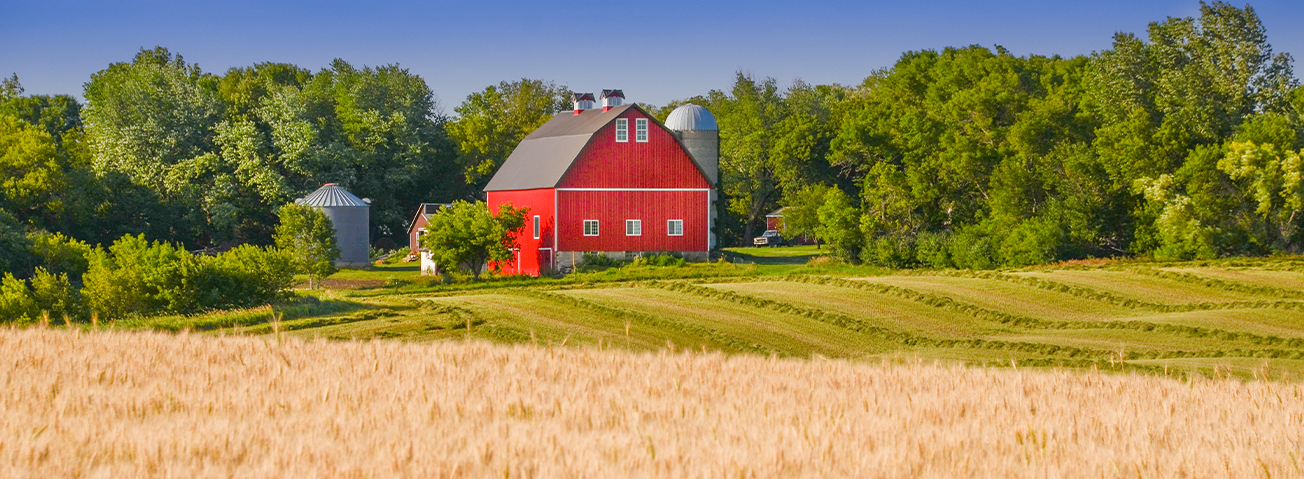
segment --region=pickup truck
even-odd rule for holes
[[[783,239],[777,230],[767,230],[760,236],[753,238],[753,246],[757,247],[766,246],[775,247],[783,245]]]

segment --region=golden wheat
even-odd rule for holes
[[[1182,381],[1154,377],[905,364],[883,364],[680,353],[634,354],[600,350],[464,343],[334,342],[285,339],[112,332],[69,332],[37,329],[0,329],[0,477],[1120,477],[1300,477],[1304,450],[1304,395],[1299,384],[1205,380]]]

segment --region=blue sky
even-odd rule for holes
[[[622,88],[629,100],[658,104],[730,86],[734,72],[741,71],[789,83],[798,77],[810,83],[858,83],[873,70],[890,66],[904,51],[976,44],[1004,46],[1016,54],[1076,55],[1109,48],[1113,32],[1143,33],[1148,22],[1198,14],[1198,0],[1059,2],[1055,1],[813,2],[543,2],[265,1],[137,1],[105,2],[4,0],[0,7],[0,75],[18,74],[29,94],[80,93],[91,74],[114,62],[127,61],[142,47],[164,46],[211,73],[265,61],[292,63],[316,71],[339,57],[357,66],[397,63],[426,79],[447,114],[470,93],[500,81],[526,77],[552,80],[581,91]],[[1275,51],[1304,55],[1304,2],[1272,0],[1252,3],[1265,25]]]

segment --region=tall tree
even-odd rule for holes
[[[314,288],[324,279],[337,271],[335,264],[340,255],[335,235],[336,231],[330,220],[319,209],[294,203],[287,203],[279,211],[280,221],[276,229],[275,240],[276,246],[290,255],[297,271],[308,276],[310,289]]]
[[[571,92],[566,86],[547,81],[523,78],[512,82],[504,81],[495,86],[486,87],[483,91],[470,94],[455,110],[458,119],[448,124],[449,134],[457,144],[460,164],[467,183],[473,187],[470,193],[477,196],[492,175],[523,138],[548,121],[557,113],[568,109]]]

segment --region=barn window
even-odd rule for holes
[[[599,220],[584,220],[583,225],[583,236],[599,236]]]
[[[667,234],[670,236],[683,236],[683,220],[672,219],[667,221]]]
[[[626,236],[641,236],[641,220],[632,219],[626,221]]]
[[[533,218],[533,238],[538,240],[541,236],[541,219],[539,215],[535,215]]]
[[[648,142],[648,120],[645,118],[640,118],[636,120],[636,133],[635,138],[636,142]]]
[[[621,118],[616,120],[616,142],[628,142],[628,119]]]

